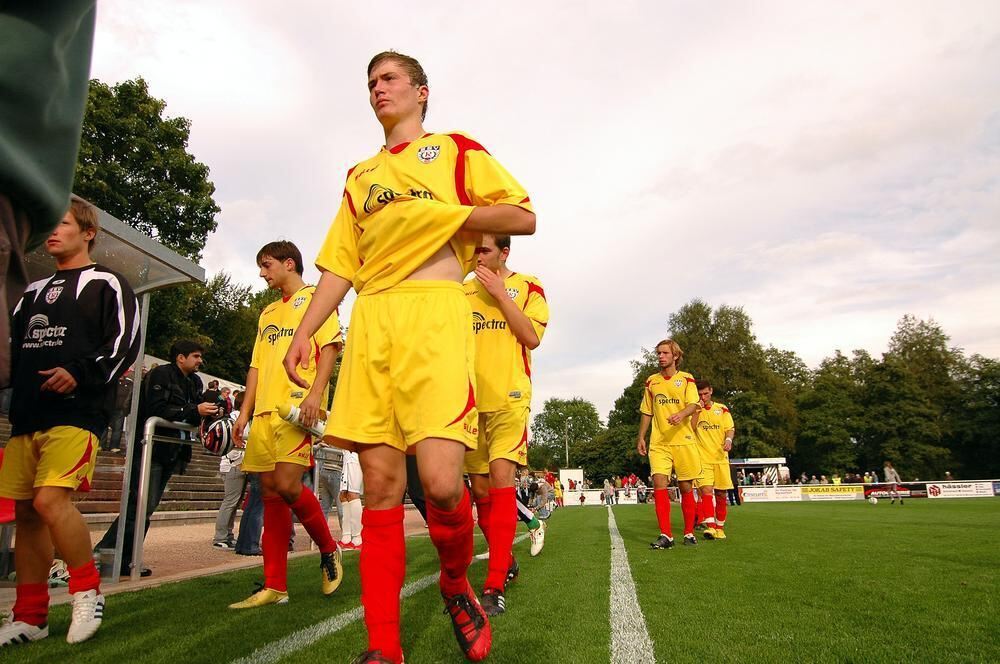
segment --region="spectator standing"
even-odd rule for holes
[[[234,398],[231,394],[231,391],[229,387],[222,387],[220,391],[220,405],[227,416],[232,413],[234,406]]]
[[[133,383],[131,377],[133,372],[131,368],[118,380],[115,391],[114,407],[111,412],[108,433],[102,437],[102,451],[116,451],[120,450],[124,425],[132,403]]]
[[[217,548],[236,550],[236,540],[234,536],[234,527],[237,510],[243,499],[248,483],[248,476],[242,469],[242,464],[245,451],[245,437],[232,447],[230,452],[221,458],[219,471],[224,483],[224,497],[217,516],[213,545]],[[232,410],[228,415],[235,421]]]

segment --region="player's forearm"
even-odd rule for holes
[[[540,341],[530,320],[524,312],[520,310],[514,301],[504,293],[498,303],[512,333],[514,334],[518,341],[530,350],[533,350],[539,346]]]
[[[340,347],[339,343],[333,343],[325,346],[321,349],[315,379],[309,391],[310,395],[321,395],[326,388],[332,374]],[[319,406],[325,410],[328,405],[324,403]]]
[[[724,439],[730,441],[731,443],[734,439],[735,435],[735,429],[730,429],[725,431],[724,435]]]
[[[246,388],[244,392],[241,410],[241,413],[253,414],[255,404],[258,374],[258,370],[252,366],[248,371],[246,379]]]
[[[681,410],[679,414],[684,418],[691,416],[696,412],[700,406],[700,404],[697,403],[693,404],[688,404],[685,408]]]
[[[645,440],[646,436],[650,427],[651,421],[651,416],[645,414],[641,414],[639,426],[638,439],[641,440]]]
[[[352,286],[351,282],[336,274],[322,270],[320,278],[307,309],[295,333],[295,337],[312,337],[323,324],[336,310]]]
[[[462,228],[468,231],[494,234],[511,235],[531,235],[535,233],[536,218],[534,213],[517,206],[508,204],[499,204],[487,207],[476,207],[465,221]]]

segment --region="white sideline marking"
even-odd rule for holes
[[[359,606],[351,610],[311,626],[292,633],[285,637],[257,649],[245,657],[234,660],[231,664],[271,664],[332,634],[363,618],[363,607]],[[436,572],[406,584],[401,591],[401,600],[411,596],[434,584],[438,579],[440,573]],[[488,552],[474,556],[473,561],[488,559]],[[523,534],[515,538],[514,545],[527,538],[528,534]]]
[[[637,596],[634,580],[631,574],[627,553],[615,520],[612,509],[608,506],[608,524],[611,538],[610,607],[609,615],[611,632],[610,661],[614,663],[623,662],[655,662],[655,655],[653,646]]]

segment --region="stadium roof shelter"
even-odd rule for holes
[[[90,257],[96,262],[125,276],[140,301],[140,319],[141,329],[139,351],[135,366],[140,376],[144,356],[150,298],[150,292],[183,284],[206,281],[204,268],[184,257],[104,211],[97,208],[100,230]],[[56,270],[55,260],[39,247],[26,256],[29,283],[44,278]],[[135,432],[143,429],[136,426],[141,380],[134,380],[130,412],[127,419],[127,431]],[[134,446],[128,445],[124,470],[120,514],[125,515]],[[124,528],[120,528],[115,565],[120,559]]]
[[[771,458],[736,458],[730,459],[730,464],[735,468],[741,468],[745,470],[760,470],[768,479],[769,484],[785,483],[789,481],[786,457],[773,457]]]

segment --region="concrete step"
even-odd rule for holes
[[[204,500],[183,500],[181,501],[164,501],[157,507],[157,512],[176,512],[196,510],[218,511],[220,501]],[[82,514],[111,513],[117,513],[119,508],[119,501],[82,501],[74,504]]]

